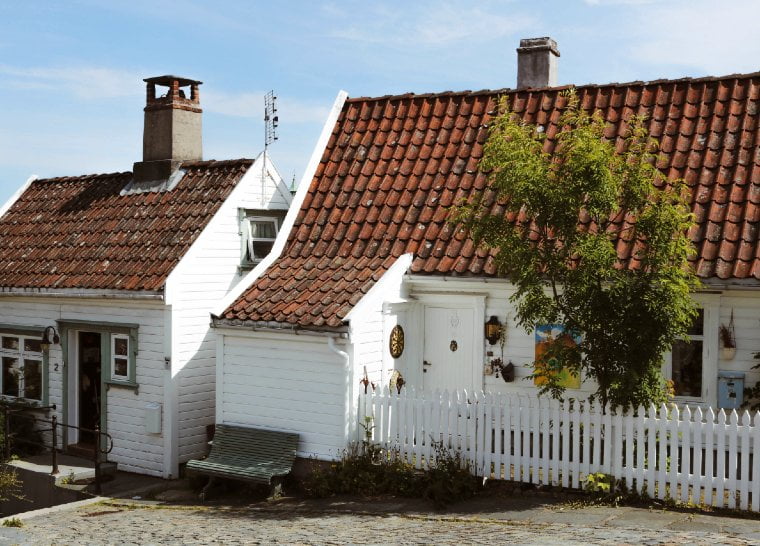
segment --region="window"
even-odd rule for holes
[[[278,227],[278,223],[276,218],[257,217],[246,217],[246,222],[248,231],[246,260],[250,263],[258,263],[271,251],[277,235]]]
[[[0,337],[0,365],[2,369],[0,376],[0,392],[3,396],[43,402],[43,365],[44,359],[40,338],[2,333]]]
[[[128,335],[122,334],[111,334],[111,379],[115,381],[131,381],[133,376],[130,363],[129,350],[130,339]]]
[[[672,347],[672,360],[671,377],[674,387],[675,395],[680,397],[699,398],[703,397],[703,364],[704,342],[704,310],[700,309],[697,316],[688,332],[689,340],[679,340]]]

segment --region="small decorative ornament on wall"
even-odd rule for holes
[[[389,347],[391,356],[395,359],[400,357],[403,352],[404,348],[404,330],[400,325],[396,325],[391,331],[389,341]]]
[[[458,349],[458,344],[456,340],[452,340],[450,343],[450,349],[453,353],[454,352]]]

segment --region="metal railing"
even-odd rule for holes
[[[58,459],[58,454],[61,449],[58,444],[58,427],[76,430],[80,432],[92,433],[96,438],[92,457],[95,473],[95,491],[101,494],[102,486],[101,464],[107,463],[107,455],[113,450],[113,438],[107,433],[100,431],[100,427],[96,425],[95,429],[91,429],[59,422],[55,412],[50,419],[44,419],[34,415],[28,415],[23,412],[47,410],[56,410],[56,405],[42,407],[13,407],[5,405],[3,409],[4,423],[4,460],[8,461],[11,457],[11,446],[13,442],[36,446],[51,450],[51,475],[59,474]],[[50,427],[33,429],[41,434],[50,433],[51,437],[51,446],[43,440],[38,442],[24,438],[19,438],[17,433],[11,432],[11,415],[16,419],[24,419],[30,421],[32,425],[46,424]],[[101,456],[105,457],[102,461]]]

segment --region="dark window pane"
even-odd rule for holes
[[[125,378],[128,377],[128,359],[116,358],[114,360],[114,376],[123,377]]]
[[[34,338],[25,338],[24,341],[24,352],[42,352],[41,344],[41,340]]]
[[[274,222],[268,221],[251,221],[251,237],[255,239],[258,238],[265,238],[274,239],[276,236],[276,231]]]
[[[39,361],[25,359],[24,368],[24,398],[29,399],[38,400],[42,400],[42,363]]]
[[[253,242],[252,246],[254,255],[250,258],[253,260],[259,260],[264,258],[271,250],[273,246],[273,242]]]
[[[698,309],[698,313],[694,320],[691,327],[688,330],[688,335],[691,336],[697,335],[699,336],[703,335],[704,327],[704,309]]]
[[[127,356],[128,352],[128,339],[124,338],[114,338],[114,351],[115,355]]]
[[[702,393],[702,341],[693,341],[689,342],[679,341],[673,345],[672,356],[672,377],[676,396],[701,397]]]
[[[19,382],[20,368],[18,358],[4,357],[2,359],[3,389],[3,395],[18,397],[19,392]]]
[[[19,350],[19,338],[7,336],[2,336],[2,349]]]

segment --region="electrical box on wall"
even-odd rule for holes
[[[146,403],[145,410],[145,425],[146,433],[156,434],[160,434],[162,429],[162,404],[155,402]]]
[[[739,409],[743,402],[744,379],[746,375],[742,372],[730,371],[719,371],[718,376],[718,408],[723,409]]]

